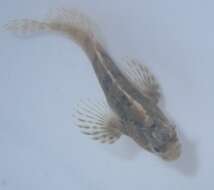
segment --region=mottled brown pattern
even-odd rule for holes
[[[83,112],[79,111],[78,114],[79,127],[83,129],[85,134],[90,135],[96,140],[100,140],[102,142],[112,143],[118,139],[121,134],[127,135],[133,139],[138,144],[145,149],[157,155],[166,160],[174,160],[178,158],[180,154],[180,146],[174,125],[169,121],[167,117],[158,105],[161,96],[158,83],[154,76],[147,67],[133,61],[129,61],[129,68],[128,72],[125,72],[119,68],[104,47],[102,41],[98,39],[95,31],[86,17],[74,11],[62,10],[56,17],[45,21],[23,20],[14,22],[8,25],[7,29],[14,32],[23,32],[28,33],[40,31],[56,32],[68,37],[78,44],[85,52],[90,59],[98,80],[104,92],[108,105],[110,108],[108,113],[104,113],[95,106],[95,111],[90,111],[94,109],[87,109]],[[138,78],[136,79],[136,73]]]

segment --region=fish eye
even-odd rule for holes
[[[154,148],[155,152],[159,152],[157,153],[161,152],[160,147],[154,147],[153,150]]]

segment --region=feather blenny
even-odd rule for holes
[[[50,17],[47,20],[41,21],[26,19],[13,21],[6,26],[6,29],[17,34],[25,35],[32,34],[36,32],[49,32],[58,33],[70,38],[84,50],[90,60],[95,73],[105,95],[106,103],[102,105],[93,104],[89,105],[84,105],[77,110],[76,114],[78,122],[78,126],[83,130],[82,132],[103,143],[113,143],[120,138],[121,135],[126,135],[133,139],[136,143],[148,151],[153,153],[165,160],[176,160],[180,156],[181,150],[181,146],[179,142],[175,127],[169,120],[158,105],[161,97],[160,87],[155,77],[146,66],[134,60],[128,60],[124,63],[123,68],[120,68],[111,57],[96,33],[92,24],[87,17],[73,10],[60,9],[56,14],[56,16]]]

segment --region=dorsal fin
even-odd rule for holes
[[[153,102],[157,104],[162,96],[160,86],[156,78],[151,72],[146,65],[141,64],[139,61],[132,59],[130,59],[126,58],[121,65],[121,69],[125,75],[132,83],[143,95],[147,97]]]

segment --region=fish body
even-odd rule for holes
[[[129,60],[127,69],[121,69],[112,58],[102,43],[97,37],[94,31],[90,27],[89,22],[85,16],[75,12],[67,10],[62,10],[57,16],[49,20],[45,21],[26,20],[16,21],[6,27],[8,30],[23,33],[43,31],[60,33],[70,38],[74,41],[84,50],[91,62],[96,75],[99,82],[105,95],[107,104],[103,105],[109,107],[108,112],[104,109],[101,109],[94,105],[87,107],[87,106],[77,111],[78,126],[83,129],[84,134],[91,135],[93,139],[98,140],[102,142],[113,143],[123,134],[129,136],[138,144],[145,149],[159,156],[165,160],[175,160],[180,156],[181,150],[175,127],[168,119],[161,109],[158,104],[161,97],[160,88],[156,79],[146,66],[141,64],[134,60]]]

